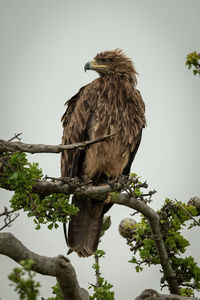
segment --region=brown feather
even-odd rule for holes
[[[63,152],[61,156],[61,170],[62,176],[87,176],[92,179],[95,184],[100,184],[105,181],[105,177],[115,178],[122,174],[128,174],[141,140],[142,130],[146,125],[145,116],[145,106],[139,91],[135,89],[136,81],[136,72],[132,62],[119,49],[112,51],[107,51],[99,54],[94,58],[98,62],[106,58],[110,60],[105,69],[96,69],[100,76],[89,84],[81,88],[79,92],[67,102],[67,109],[62,118],[64,128],[63,133],[62,144],[68,144],[83,141],[89,139],[94,139],[112,133],[117,134],[104,142],[93,144],[83,150],[77,149]],[[104,213],[111,205],[88,199],[83,199],[74,195],[73,201],[80,209],[78,216],[72,217],[69,227],[68,238],[68,246],[75,251],[81,256],[87,256],[93,254],[97,247]]]

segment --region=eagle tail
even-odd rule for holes
[[[75,206],[79,208],[78,216],[71,216],[71,220],[69,223],[67,244],[70,249],[75,252],[81,257],[87,257],[93,254],[97,249],[103,221],[104,209],[104,203],[100,201],[90,199],[77,196],[73,196],[72,202]]]

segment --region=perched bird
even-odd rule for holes
[[[86,176],[91,179],[94,185],[102,185],[108,179],[117,178],[120,174],[129,175],[131,165],[139,146],[142,134],[142,129],[146,126],[145,115],[145,106],[140,93],[135,87],[137,82],[136,77],[137,73],[131,60],[123,54],[122,50],[116,49],[112,51],[106,51],[96,55],[96,57],[85,65],[85,70],[95,70],[100,76],[90,83],[82,87],[76,95],[66,102],[67,108],[62,118],[63,128],[62,144],[71,144],[88,140],[92,140],[115,132],[115,135],[105,141],[93,144],[83,149],[76,149],[68,151],[63,151],[61,158],[61,173],[63,177],[77,177],[82,178]],[[71,201],[79,208],[79,212],[77,216],[72,216],[69,224],[67,242],[69,248],[74,251],[81,257],[86,257],[92,255],[97,249],[104,214],[108,211],[112,204],[80,196],[74,195]]]

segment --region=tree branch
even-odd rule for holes
[[[154,240],[156,244],[161,265],[167,281],[169,285],[170,293],[178,294],[179,289],[177,283],[175,279],[175,274],[168,259],[167,251],[166,251],[160,228],[160,220],[158,214],[143,201],[130,192],[126,194],[119,194],[115,195],[111,198],[110,202],[129,207],[138,211],[148,218],[152,231]],[[105,194],[124,189],[124,183],[119,181],[115,183],[112,183],[112,188],[110,185],[96,186],[87,186],[82,183],[80,185],[80,180],[72,178],[63,178],[66,183],[58,182],[54,182],[42,181],[38,182],[32,187],[32,191],[38,194],[42,197],[53,193],[77,194],[89,197],[100,200],[105,200]],[[144,185],[147,187],[147,184]]]
[[[154,239],[157,246],[158,253],[163,270],[167,281],[169,285],[170,292],[177,294],[179,289],[177,283],[175,279],[175,274],[168,260],[168,256],[165,247],[162,237],[162,234],[160,228],[160,220],[158,214],[144,202],[133,195],[129,194],[119,194],[118,196],[114,195],[111,199],[111,202],[117,204],[126,206],[136,210],[140,212],[147,217],[150,223]],[[119,183],[115,185],[111,186],[107,185],[101,186],[91,186],[83,188],[79,187],[71,186],[67,184],[60,184],[47,182],[40,183],[38,182],[33,188],[34,191],[42,191],[46,193],[50,191],[53,187],[54,192],[79,194],[88,196],[101,200],[101,196],[111,192],[116,191],[123,188]]]
[[[114,202],[112,198],[111,202],[127,206],[140,212],[145,216],[148,218],[152,230],[153,236],[153,240],[154,238],[157,248],[158,254],[163,271],[165,275],[167,281],[169,285],[169,289],[171,293],[178,294],[179,290],[178,284],[177,283],[175,279],[175,274],[170,263],[169,262],[167,252],[165,248],[164,242],[162,238],[162,234],[160,228],[160,219],[158,214],[144,202],[128,195],[123,194],[119,194],[118,200],[115,196]]]
[[[116,134],[108,134],[110,135],[103,136],[93,140],[67,145],[61,145],[63,144],[58,145],[54,145],[34,144],[27,144],[19,142],[13,142],[0,139],[0,152],[8,151],[11,152],[16,152],[16,151],[32,153],[59,153],[63,151],[64,150],[68,150],[85,147],[91,144],[92,144],[104,141],[109,138]]]
[[[137,300],[197,300],[197,299],[199,300],[199,298],[193,297],[186,297],[173,294],[161,294],[156,291],[152,289],[145,289],[139,296],[134,299]]]
[[[101,200],[100,199],[102,196],[102,199],[104,195],[115,190],[108,185],[100,186],[89,186],[81,184],[79,185],[77,184],[69,178],[69,181],[66,180],[66,183],[56,182],[42,181],[38,181],[32,188],[32,192],[40,195],[43,196],[49,195],[53,193],[75,194],[91,196],[90,197],[92,198]],[[79,182],[81,181],[77,181],[77,183]]]
[[[44,275],[52,276],[56,277],[62,292],[64,300],[89,300],[89,294],[83,289],[79,286],[76,275],[75,271],[68,258],[64,257],[65,256],[60,255],[56,257],[51,257],[41,256],[31,251],[27,248],[16,238],[10,233],[0,233],[0,253],[9,257],[19,263],[22,260],[30,259],[34,260],[35,264],[33,265],[32,270]]]

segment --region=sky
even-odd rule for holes
[[[137,87],[140,91],[146,105],[147,127],[144,131],[141,144],[131,170],[139,175],[143,181],[147,180],[150,190],[156,189],[157,193],[153,198],[152,208],[159,209],[166,197],[186,202],[192,197],[200,195],[199,175],[200,131],[199,121],[200,101],[200,79],[185,67],[186,56],[193,51],[200,51],[198,34],[200,25],[199,13],[200,9],[200,0],[118,0],[100,0],[71,1],[63,0],[0,0],[0,138],[9,139],[16,133],[22,132],[22,142],[27,143],[60,144],[62,131],[60,119],[65,110],[64,103],[77,92],[79,88],[98,77],[94,71],[84,73],[84,64],[101,51],[121,48],[132,59],[139,74]],[[144,272],[137,274],[133,265],[127,262],[133,257],[125,241],[118,233],[118,226],[121,220],[134,212],[127,208],[115,205],[109,212],[112,220],[112,227],[103,238],[99,248],[105,250],[106,256],[101,263],[101,270],[104,277],[113,284],[116,300],[133,299],[146,288],[153,288],[159,291],[160,268],[145,268]],[[21,213],[12,226],[4,231],[11,232],[31,250],[45,256],[54,256],[68,253],[61,227],[53,232],[43,227],[39,232],[35,230],[33,220],[27,218],[25,213]],[[7,276],[17,264],[1,254],[0,259],[0,300],[19,299],[9,284]],[[76,271],[81,287],[88,288],[88,282],[95,282],[94,272],[92,268],[93,258],[82,259],[71,253],[70,259]],[[60,158],[58,154],[36,154],[28,156],[31,161],[39,162],[44,174],[55,177],[60,177]],[[197,228],[185,233],[192,245],[186,254],[193,255],[196,261],[200,262]],[[55,284],[55,278],[37,275],[42,284],[41,296],[46,297],[50,296],[51,286]],[[9,204],[12,193],[1,189],[0,194],[0,211]],[[139,215],[134,218],[139,221]]]

